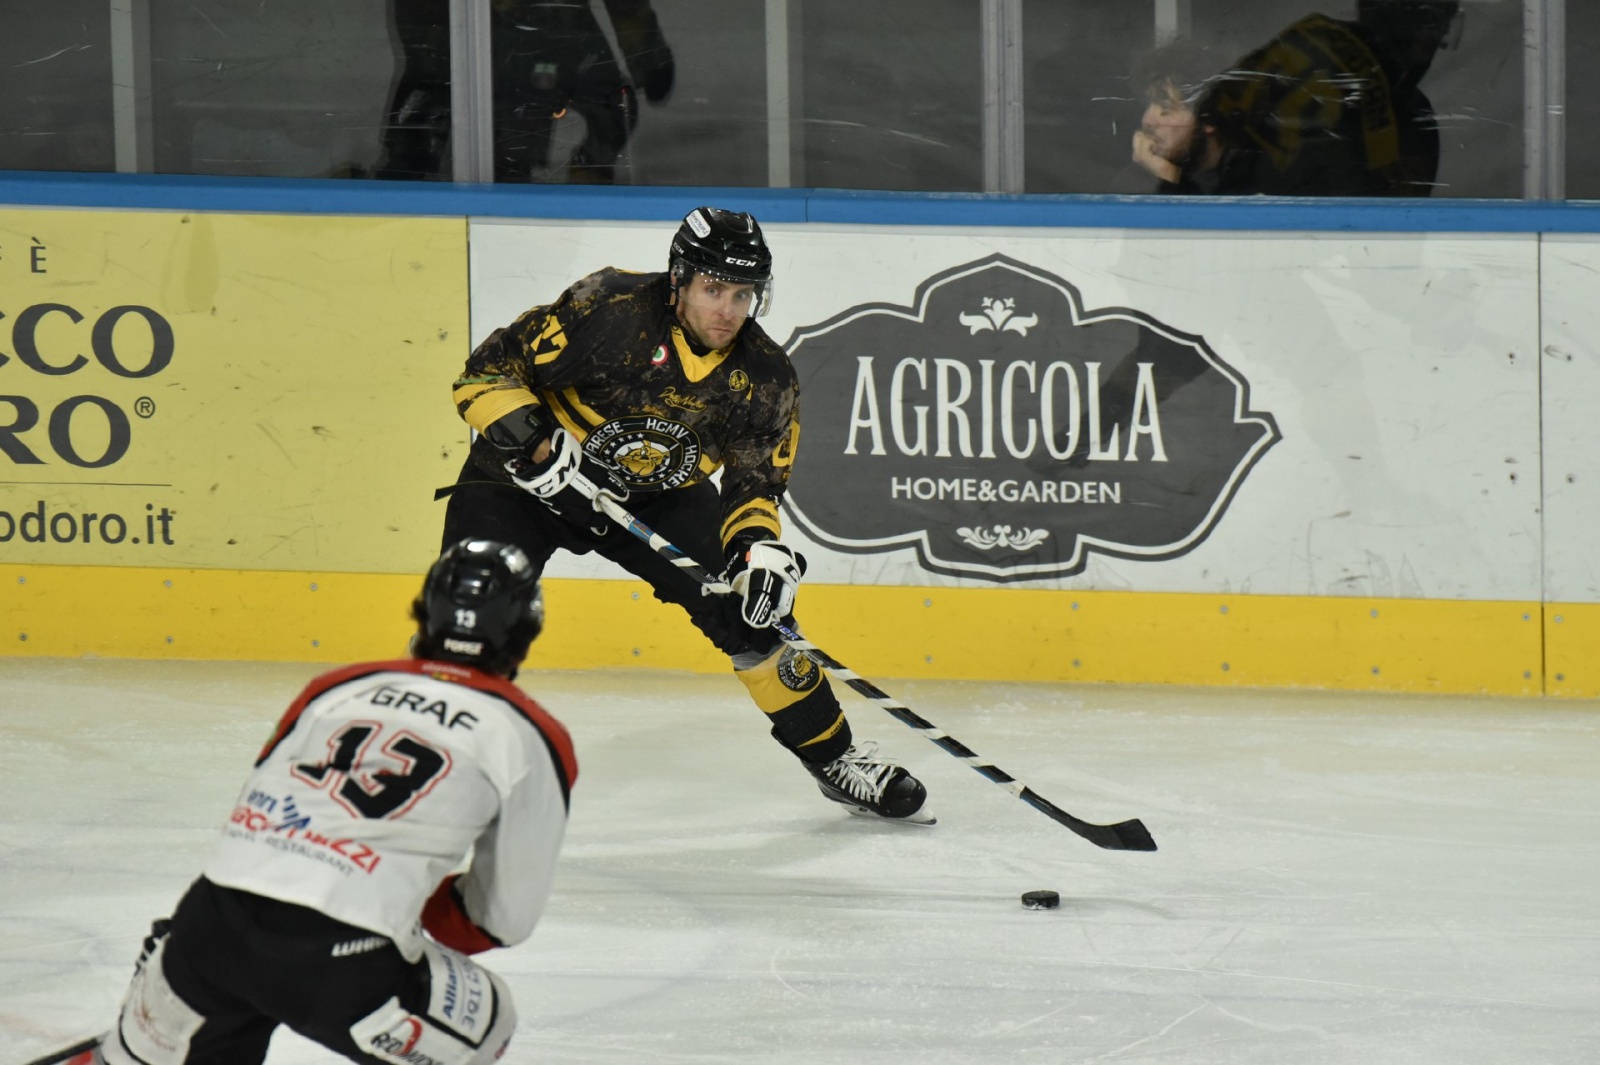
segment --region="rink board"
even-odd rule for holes
[[[807,585],[801,593],[807,637],[869,679],[899,678],[1160,683],[1536,695],[1542,690],[1539,605],[1526,603],[1021,590]],[[333,662],[400,655],[413,628],[405,615],[418,580],[399,575],[0,566],[0,583],[9,589],[5,653],[25,655]],[[555,669],[682,669],[721,673],[728,665],[681,616],[629,581],[553,579],[545,583],[549,625],[535,648],[535,665]],[[1600,694],[1600,674],[1591,658],[1578,662],[1553,693]]]
[[[790,347],[803,384],[801,445],[787,502],[787,536],[806,550],[810,581],[913,586],[1023,584],[1028,588],[1533,601],[1541,599],[1538,240],[1520,235],[1273,234],[875,228],[870,241],[836,227],[773,225],[775,301],[762,327]],[[970,291],[1013,299],[1016,320],[1048,315],[1043,275],[1075,290],[1080,312],[1199,340],[1232,376],[1207,404],[1238,403],[1277,426],[1277,439],[1235,456],[1238,469],[1184,471],[1198,486],[1193,525],[1158,526],[1188,485],[1159,483],[1141,499],[1133,477],[1213,445],[1232,410],[1178,410],[1183,390],[1162,401],[1167,461],[1123,457],[1077,464],[1053,462],[1040,445],[1022,462],[1007,456],[998,409],[1007,398],[1028,403],[1028,376],[1013,375],[1008,394],[1002,368],[1015,364],[1041,382],[1055,363],[1067,368],[1053,378],[1087,394],[1087,361],[1110,377],[1119,341],[1043,319],[1030,330],[989,328],[976,301],[928,311],[920,329],[862,329],[860,346],[823,344],[866,318],[912,318],[920,285],[999,254],[1030,271],[990,270]],[[472,336],[478,339],[597,263],[655,270],[672,227],[478,222],[472,227]],[[829,436],[827,427],[868,419],[857,362],[875,356],[879,434],[894,460],[893,387],[900,362],[920,363],[901,375],[904,435],[912,436],[919,406],[929,442],[967,430],[972,452],[988,437],[995,457],[923,456],[879,473],[871,428]],[[1077,572],[1041,573],[1026,549],[1005,560],[951,543],[953,529],[1032,525],[1051,537],[1042,550],[1075,534],[1096,538]],[[1045,481],[1124,486],[1123,500],[1025,508],[974,500],[984,482],[1020,484]],[[998,398],[984,405],[980,368],[970,362],[970,401],[940,423],[935,361],[959,362],[974,328]],[[602,577],[607,567],[577,559],[562,574]],[[833,514],[817,514],[844,485],[853,490]],[[875,479],[893,482],[885,492],[853,491]],[[863,510],[884,515],[876,524],[852,520]],[[851,314],[855,320],[824,334],[824,325]]]
[[[438,519],[430,488],[453,481],[464,454],[463,433],[448,398],[466,340],[465,223],[461,220],[151,212],[0,210],[0,424],[13,428],[0,441],[0,557],[9,563],[390,573],[424,568],[437,551]]]
[[[772,223],[778,298],[763,327],[790,350],[804,385],[803,441],[785,532],[810,560],[802,617],[813,640],[868,675],[1266,685],[1600,695],[1592,670],[1600,587],[1587,545],[1597,522],[1595,316],[1583,289],[1600,262],[1600,243],[1574,236],[1544,247],[1534,234],[1349,234],[880,226],[864,241],[858,227]],[[467,440],[446,396],[469,344],[598,265],[658,270],[671,224],[156,212],[1,210],[0,393],[12,430],[0,498],[0,578],[8,589],[0,653],[327,661],[398,651],[407,633],[404,610],[435,548],[442,511],[431,490],[453,480]],[[562,556],[549,569],[553,624],[540,649],[553,666],[725,669],[693,631],[607,562]],[[1032,433],[1068,407],[1087,438],[1068,462]],[[1138,364],[1130,412],[1096,408],[1097,385]]]

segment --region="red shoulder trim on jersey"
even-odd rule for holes
[[[551,715],[531,697],[507,679],[457,664],[425,660],[410,660],[403,665],[406,671],[421,673],[499,696],[514,708],[540,734],[550,754],[562,786],[564,800],[570,802],[570,791],[578,776],[578,765],[571,737],[564,725]]]
[[[395,660],[354,664],[325,673],[312,680],[288,708],[271,737],[258,756],[257,764],[264,760],[291,730],[309,702],[333,688],[364,676],[382,672],[398,672],[424,675],[498,696],[515,709],[520,717],[530,723],[540,735],[550,753],[561,784],[564,800],[570,802],[570,791],[577,778],[578,766],[571,738],[565,727],[522,690],[506,679],[461,664],[421,659],[408,658]]]
[[[459,893],[454,888],[459,876],[450,876],[443,880],[424,905],[421,915],[422,926],[433,939],[444,946],[465,954],[473,954],[504,945],[475,924],[467,914]]]
[[[291,730],[310,701],[334,687],[360,677],[374,673],[393,670],[403,670],[415,660],[362,663],[354,664],[322,674],[312,680],[294,700],[280,719],[271,737],[261,750],[256,761],[257,766],[264,761]]]

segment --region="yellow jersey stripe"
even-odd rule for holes
[[[744,505],[724,523],[721,533],[721,540],[725,546],[738,533],[746,529],[758,528],[770,531],[776,540],[782,525],[775,505],[770,499],[758,498]]]
[[[569,388],[560,393],[560,397],[564,404],[573,412],[574,416],[580,418],[590,427],[597,427],[605,421],[604,417],[582,402],[576,389]]]
[[[525,407],[538,406],[538,400],[529,389],[507,381],[502,385],[486,387],[478,384],[471,384],[459,387],[454,392],[457,408],[464,420],[473,428],[480,432],[503,417]]]
[[[704,356],[695,354],[680,326],[675,324],[672,329],[672,339],[674,348],[686,377],[693,383],[704,379],[724,361],[730,352],[731,348],[716,350]]]
[[[544,393],[549,409],[560,425],[581,442],[585,440],[598,422],[585,422],[585,414],[592,416],[593,412],[578,402],[575,392],[570,389],[560,393]]]

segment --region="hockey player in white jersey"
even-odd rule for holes
[[[466,955],[527,939],[547,901],[577,765],[565,727],[510,682],[544,620],[539,583],[525,554],[514,546],[479,540],[456,543],[434,564],[412,609],[419,626],[407,659],[349,666],[314,679],[287,710],[254,766],[200,876],[148,943],[117,1020],[97,1053],[109,1065],[254,1065],[263,1061],[273,1029],[282,1024],[354,1061],[420,1065],[478,1065],[500,1057],[516,1023],[505,982]]]

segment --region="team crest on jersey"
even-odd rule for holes
[[[728,380],[730,390],[736,392],[743,392],[749,390],[751,382],[748,374],[739,368],[730,373]]]
[[[694,430],[681,422],[653,415],[631,415],[606,422],[591,433],[584,446],[590,454],[615,466],[629,486],[645,489],[668,489],[681,487],[697,474],[703,449]]]
[[[780,682],[788,689],[798,692],[806,692],[817,686],[820,675],[816,664],[807,654],[786,646],[779,659],[777,671]]]

